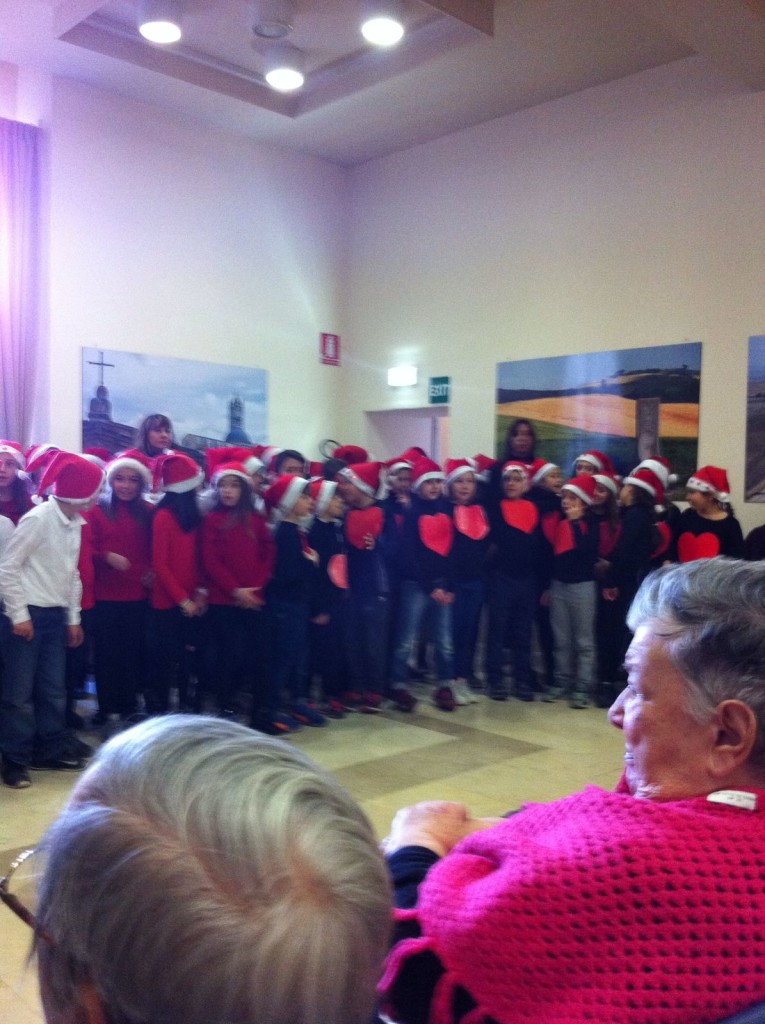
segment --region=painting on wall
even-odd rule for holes
[[[238,445],[267,443],[267,374],[266,370],[111,350],[82,347],[82,448],[100,447],[114,453],[136,445],[136,429],[147,415],[158,412],[169,416],[174,428],[174,450],[185,452],[201,462],[204,449],[228,443]]]
[[[701,343],[682,344],[505,362],[497,365],[496,420],[496,455],[501,459],[508,426],[518,417],[530,419],[538,437],[537,454],[560,465],[565,475],[571,474],[576,456],[591,449],[607,452],[621,475],[628,473],[642,459],[657,454],[668,459],[680,483],[672,497],[682,497],[682,485],[697,465]]]
[[[749,338],[749,352],[747,398],[746,453],[745,466],[745,496],[747,502],[765,503],[765,334]]]

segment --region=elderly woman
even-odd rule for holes
[[[627,656],[628,683],[610,711],[610,721],[625,734],[624,772],[615,793],[593,787],[547,805],[530,805],[498,824],[470,819],[460,804],[421,804],[398,813],[385,846],[397,889],[399,909],[398,937],[381,987],[384,1012],[401,1024],[493,1021],[569,1024],[606,1020],[610,1024],[707,1024],[765,1000],[765,565],[717,559],[666,567],[645,580],[631,608],[629,624],[635,635]]]

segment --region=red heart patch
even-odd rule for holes
[[[719,540],[714,534],[704,533],[697,535],[689,533],[682,533],[678,540],[678,557],[680,562],[687,562],[704,558],[711,558],[717,556],[720,550]]]
[[[489,524],[484,510],[482,506],[475,504],[473,505],[455,505],[454,510],[454,523],[457,530],[471,540],[480,541],[489,534]]]
[[[547,512],[542,518],[542,530],[545,537],[550,545],[554,547],[556,533],[558,526],[562,519],[562,512],[556,511]]]
[[[327,572],[330,579],[335,586],[341,589],[348,589],[347,559],[345,554],[335,554],[330,557],[327,566]]]
[[[421,515],[418,520],[418,529],[421,540],[427,548],[444,557],[448,555],[453,543],[453,530],[451,518],[444,513],[438,513],[434,515]]]
[[[347,513],[345,520],[345,535],[350,544],[361,550],[366,549],[364,538],[369,535],[376,539],[381,533],[383,526],[383,510],[378,506],[370,506],[369,508],[352,510]]]
[[[572,526],[570,520],[564,519],[558,525],[555,538],[554,547],[554,553],[559,556],[575,549],[575,544]]]
[[[657,543],[651,556],[653,560],[657,558],[668,550],[671,540],[671,532],[667,523],[663,521],[656,524]]]
[[[504,499],[501,503],[502,514],[506,524],[529,535],[535,529],[539,521],[539,513],[537,507],[530,501],[523,499],[514,500]]]

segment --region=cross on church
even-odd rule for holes
[[[103,371],[105,367],[110,367],[114,368],[115,364],[111,364],[104,362],[103,351],[99,351],[100,361],[94,361],[88,360],[88,365],[94,365],[99,367],[99,386],[104,386],[104,380]]]

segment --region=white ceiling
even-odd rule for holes
[[[494,0],[493,35],[485,31],[492,0],[405,0],[410,27],[405,45],[394,51],[370,51],[357,34],[358,0],[299,0],[292,42],[306,52],[309,74],[301,96],[283,98],[262,85],[263,43],[252,36],[250,0],[188,0],[181,48],[174,50],[144,44],[135,32],[134,0],[0,0],[0,60],[41,69],[160,105],[203,122],[351,166],[552,99],[701,52],[719,70],[752,90],[765,89],[765,0]]]

